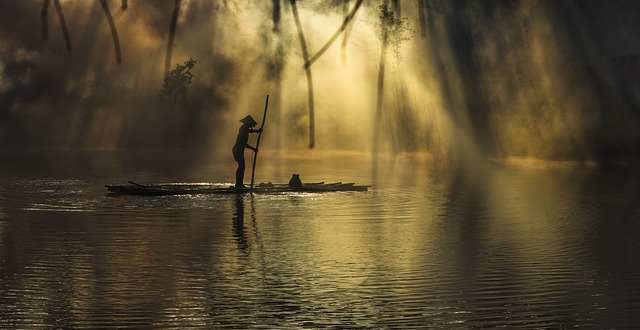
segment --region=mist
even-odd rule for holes
[[[239,119],[248,114],[260,119],[266,94],[272,96],[261,149],[280,150],[303,149],[371,152],[376,142],[382,154],[426,153],[437,160],[459,160],[525,158],[601,162],[637,162],[640,158],[640,4],[634,1],[443,1],[433,0],[393,1],[387,4],[398,18],[406,19],[409,28],[404,41],[385,55],[385,83],[381,93],[377,93],[382,45],[380,33],[380,6],[387,1],[297,1],[298,27],[289,1],[105,1],[114,21],[112,27],[100,1],[52,1],[45,16],[42,1],[3,1],[0,5],[0,144],[5,148],[64,148],[227,149],[232,146]],[[191,58],[197,61],[185,100],[173,105],[159,96],[168,61],[170,68]],[[307,68],[298,36],[302,31],[310,57],[317,53],[343,25],[341,35]],[[169,43],[172,17],[177,2],[179,8],[173,41]],[[59,3],[67,30],[66,36],[54,3]],[[358,5],[347,24],[344,17]],[[380,115],[376,119],[376,102],[380,99]],[[312,82],[313,98],[309,97],[309,78]]]

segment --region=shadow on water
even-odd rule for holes
[[[233,216],[233,236],[237,239],[238,248],[240,251],[246,254],[249,247],[249,243],[247,239],[247,235],[244,220],[244,195],[238,194],[240,195],[234,196],[234,204],[235,208]]]

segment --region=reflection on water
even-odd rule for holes
[[[122,180],[120,171],[95,173],[78,166],[75,173],[70,169],[37,175],[20,166],[0,164],[0,327],[5,328],[181,328],[198,326],[205,328],[458,328],[503,326],[509,328],[620,328],[640,324],[640,207],[636,205],[640,192],[638,173],[612,172],[590,168],[518,168],[493,165],[460,171],[446,180],[435,180],[425,165],[399,161],[378,189],[364,193],[296,194],[216,196],[108,197],[102,184]],[[350,159],[315,167],[296,163],[296,170],[311,176],[340,174],[361,183],[367,183],[367,176]],[[202,181],[204,177],[225,181],[204,166],[202,177],[186,177],[192,181]],[[162,170],[145,174],[169,180],[179,171]],[[277,180],[285,183],[290,171]]]

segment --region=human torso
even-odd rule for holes
[[[234,144],[234,149],[242,148],[243,149],[245,148],[248,142],[249,136],[249,129],[244,125],[242,125],[239,129],[235,145]]]

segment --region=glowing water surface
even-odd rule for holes
[[[427,161],[410,158],[397,159],[383,171],[380,187],[369,192],[221,196],[109,197],[102,185],[131,179],[198,182],[207,181],[225,182],[233,177],[233,163],[191,159],[193,166],[185,166],[185,155],[133,155],[130,162],[120,154],[107,152],[75,157],[66,156],[5,156],[0,168],[0,327],[5,328],[336,328],[467,328],[471,327],[544,328],[580,327],[617,328],[640,324],[640,178],[637,173],[568,166],[508,167],[496,164],[470,166],[441,178],[432,175]],[[292,160],[280,163],[265,157],[265,165],[258,173],[284,183],[292,172],[310,180],[371,182],[366,156],[326,156],[326,160]]]

